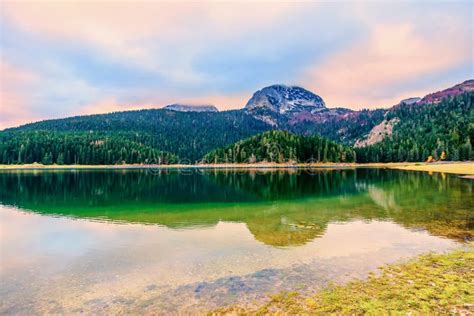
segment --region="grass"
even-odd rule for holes
[[[446,254],[426,254],[407,263],[395,265],[389,265],[382,268],[380,275],[370,274],[367,280],[355,280],[343,285],[332,285],[313,296],[309,297],[295,292],[278,294],[270,298],[268,302],[260,306],[243,308],[238,306],[233,306],[211,312],[209,315],[221,315],[225,314],[238,315],[256,314],[254,315],[274,314],[289,315],[359,315],[363,314],[374,315],[410,315],[455,314],[466,315],[474,313],[474,252],[471,244],[470,249],[459,250]]]

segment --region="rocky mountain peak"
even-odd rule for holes
[[[289,112],[297,112],[308,111],[312,113],[326,108],[324,101],[321,97],[303,88],[295,86],[277,85],[273,85],[264,88],[254,93],[251,99],[247,103],[245,107],[246,110],[251,111],[255,109],[263,109],[282,114]]]

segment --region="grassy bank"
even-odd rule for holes
[[[474,175],[474,162],[466,162],[464,163],[426,163],[418,164],[398,165],[391,167],[395,169],[406,170],[420,171],[437,172],[450,173],[457,174],[470,175]]]
[[[370,168],[387,168],[405,170],[436,172],[449,173],[474,176],[474,162],[445,162],[441,163],[367,163],[363,164],[351,163],[313,163],[309,164],[303,163],[298,164],[284,163],[262,163],[246,164],[242,163],[230,164],[196,164],[192,165],[186,164],[162,165],[149,165],[133,164],[111,165],[49,165],[35,164],[13,165],[0,165],[0,170],[49,170],[92,169],[136,169],[157,168],[168,169],[191,168],[224,169],[260,169],[264,168],[269,169],[273,168],[277,169],[312,168],[319,168],[330,169],[363,167]]]
[[[355,280],[345,285],[331,286],[315,295],[310,297],[304,296],[298,293],[289,293],[276,295],[270,298],[268,302],[261,306],[243,308],[238,306],[234,306],[209,313],[210,315],[237,314],[300,314],[323,315],[330,314],[353,315],[367,314],[372,315],[383,315],[394,314],[398,315],[419,314],[457,314],[466,315],[474,312],[474,253],[472,245],[469,250],[459,250],[446,254],[431,254],[425,255],[404,264],[390,265],[382,268],[380,276],[370,275],[367,280]]]

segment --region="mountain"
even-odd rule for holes
[[[255,92],[246,105],[245,109],[250,112],[255,109],[264,109],[273,112],[284,114],[290,112],[298,112],[305,111],[314,112],[326,108],[323,99],[319,96],[303,88],[295,86],[277,85],[271,85]]]
[[[265,161],[282,163],[287,162],[355,162],[355,152],[349,147],[341,145],[318,136],[308,136],[297,135],[284,131],[268,131],[240,141],[232,145],[222,148],[214,150],[204,156],[203,160],[209,163],[252,163]]]
[[[280,85],[273,85],[264,88],[254,93],[245,106],[245,111],[254,117],[266,123],[276,129],[281,129],[308,136],[317,134],[335,141],[341,142],[348,145],[354,144],[359,137],[368,133],[371,129],[382,121],[385,110],[378,110],[370,111],[366,110],[358,111],[342,108],[336,108],[330,109],[326,108],[324,100],[319,96],[301,87]]]
[[[211,105],[194,105],[176,104],[172,104],[164,107],[163,109],[181,112],[218,112],[218,110],[215,106]]]
[[[472,91],[474,80],[469,80],[459,85],[427,96],[420,100],[410,98],[391,108],[355,111],[343,108],[326,108],[322,98],[302,88],[279,85],[270,86],[255,92],[243,109],[219,112],[205,111],[187,111],[186,105],[173,105],[169,108],[119,112],[42,121],[0,131],[0,164],[43,162],[48,163],[85,163],[98,164],[120,162],[168,161],[178,157],[189,163],[194,163],[213,150],[230,146],[243,139],[271,130],[283,130],[297,135],[308,136],[318,135],[345,146],[356,146],[358,161],[400,161],[404,159],[417,161],[426,159],[426,153],[437,156],[446,150],[448,159],[469,159],[474,139]]]
[[[456,96],[468,92],[474,92],[474,79],[470,79],[465,81],[450,88],[444,90],[429,94],[423,98],[417,103],[421,104],[434,103],[439,103],[444,98]]]

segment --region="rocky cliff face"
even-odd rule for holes
[[[379,142],[392,135],[393,127],[401,120],[398,118],[393,118],[395,119],[381,121],[381,123],[373,127],[369,134],[364,138],[359,139],[355,142],[354,147],[358,148],[372,145]]]
[[[176,104],[172,104],[164,107],[164,109],[175,111],[184,112],[218,112],[218,110],[215,106],[211,105],[194,105]]]
[[[280,85],[272,85],[255,92],[251,99],[246,104],[245,109],[250,112],[257,109],[260,110],[264,110],[275,113],[284,114],[294,112],[301,112],[305,111],[313,113],[325,109],[325,103],[321,97],[301,87]]]

